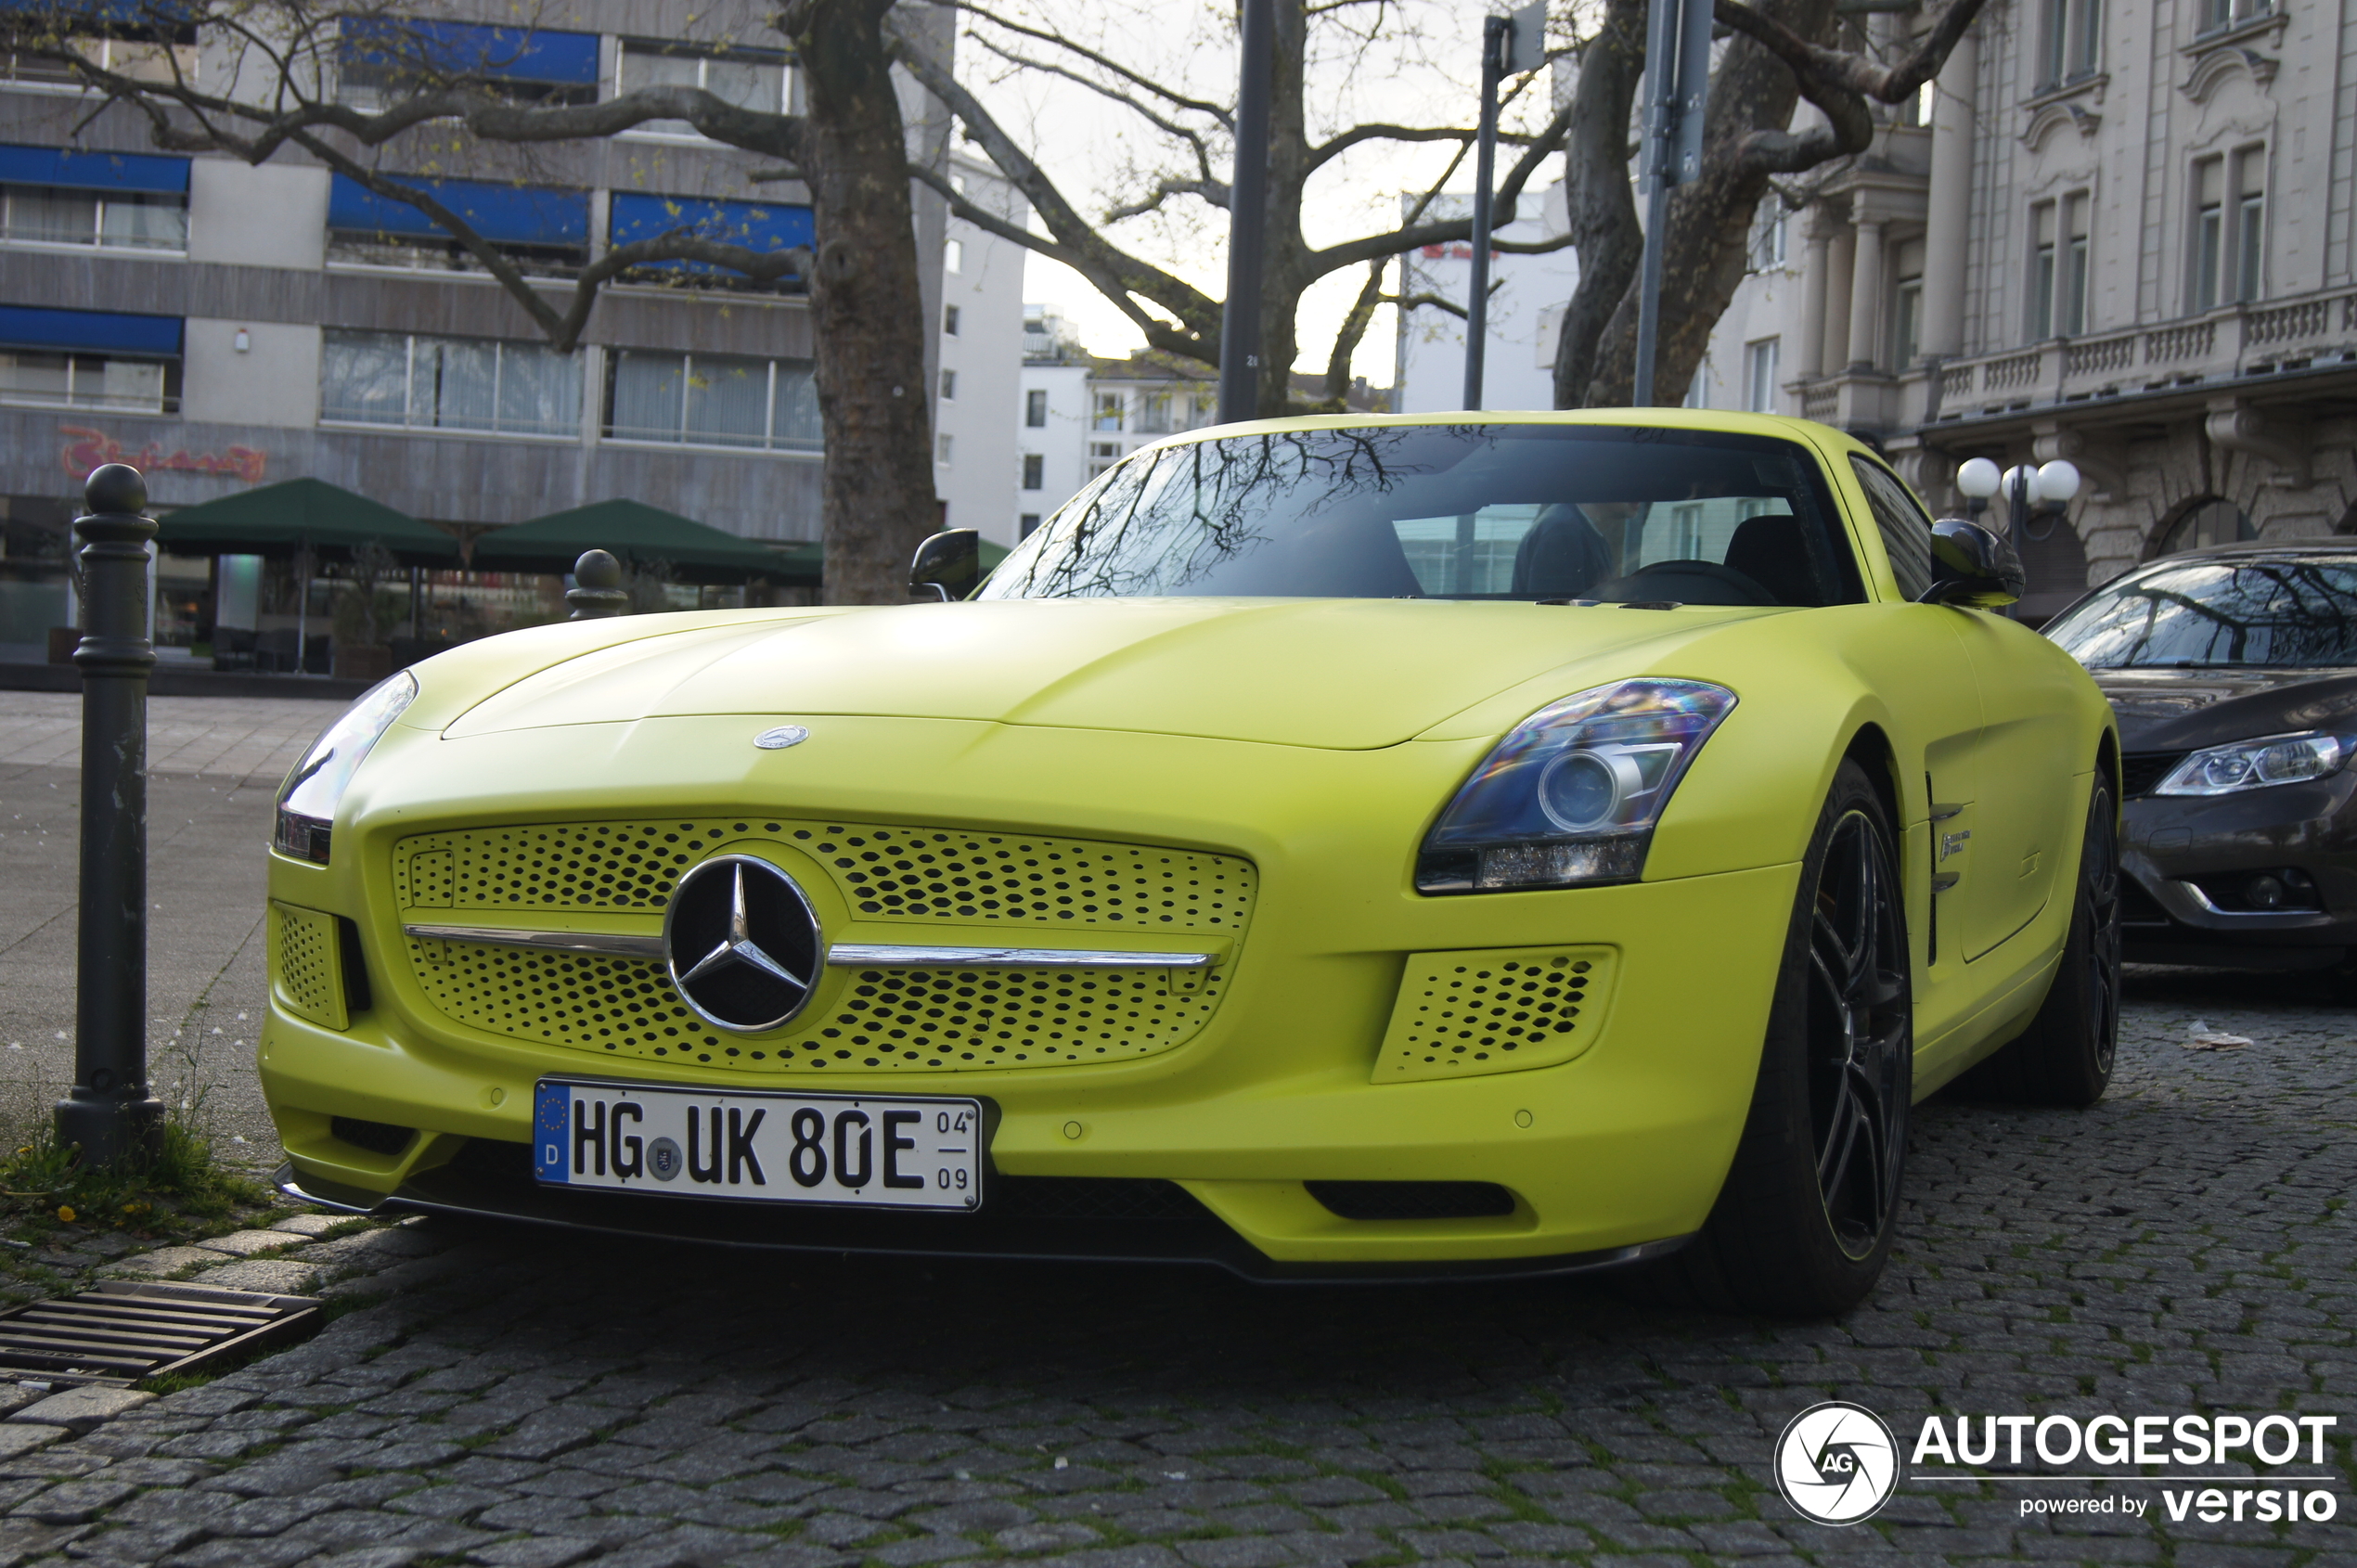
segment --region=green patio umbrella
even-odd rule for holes
[[[634,500],[614,499],[561,511],[489,533],[474,543],[473,560],[479,570],[569,573],[581,554],[595,547],[608,550],[627,565],[667,562],[683,581],[739,584],[757,577],[779,585],[816,585],[819,579],[819,546],[806,544],[773,547]]]
[[[297,668],[302,670],[307,641],[308,606],[313,568],[320,554],[348,555],[368,542],[377,542],[406,566],[452,567],[459,564],[460,549],[456,539],[382,503],[314,478],[300,478],[246,491],[170,512],[159,523],[159,547],[180,554],[291,556],[298,561]]]

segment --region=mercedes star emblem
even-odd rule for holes
[[[767,729],[755,737],[753,743],[757,748],[766,751],[782,750],[797,745],[808,738],[809,732],[806,727],[796,725],[787,725]]]
[[[800,1012],[813,990],[824,950],[818,922],[799,885],[784,870],[759,856],[734,854],[715,856],[692,868],[677,883],[665,917],[664,948],[669,976],[690,1009],[717,1028],[738,1033],[757,1033],[778,1028]]]

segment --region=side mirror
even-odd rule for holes
[[[1933,582],[1920,597],[1921,601],[1992,610],[2018,601],[2025,588],[2025,571],[2016,548],[2004,536],[1977,522],[1950,517],[1933,524],[1931,542]]]
[[[910,565],[909,589],[912,598],[951,602],[964,598],[978,585],[981,576],[978,532],[971,529],[954,529],[937,533],[920,543]]]

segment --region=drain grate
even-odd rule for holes
[[[74,1297],[38,1302],[0,1312],[0,1381],[45,1382],[53,1384],[126,1384],[149,1377],[188,1369],[215,1358],[308,1337],[324,1325],[318,1299],[195,1285],[109,1280]]]

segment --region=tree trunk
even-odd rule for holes
[[[1270,100],[1263,287],[1260,329],[1261,371],[1257,402],[1260,418],[1282,418],[1291,413],[1291,373],[1298,352],[1297,319],[1300,299],[1309,283],[1302,210],[1307,147],[1305,93],[1307,0],[1275,0]]]
[[[916,545],[938,527],[924,359],[928,316],[922,305],[903,125],[880,24],[892,0],[813,0],[799,12],[793,36],[808,99],[803,172],[810,189],[818,238],[810,294],[816,344],[815,376],[826,444],[822,508],[825,598],[831,604],[907,603],[908,565]]]

